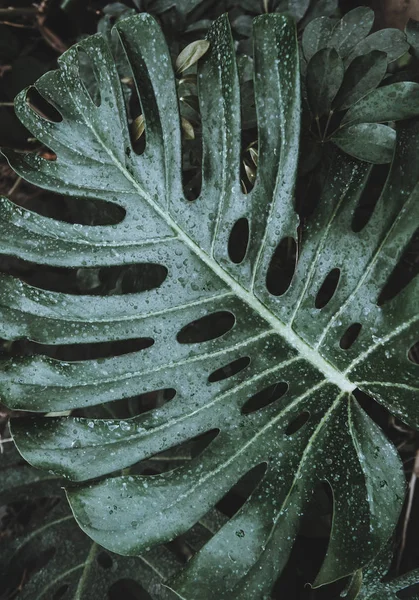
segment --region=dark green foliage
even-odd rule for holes
[[[50,414],[11,423],[18,448],[32,464],[65,477],[68,497],[78,523],[95,542],[89,542],[68,517],[68,532],[49,524],[50,514],[67,519],[63,501],[34,526],[52,531],[39,543],[48,545],[64,535],[85,576],[69,583],[88,597],[103,597],[110,585],[135,566],[161,560],[167,588],[139,566],[137,580],[156,598],[265,600],[284,566],[317,486],[326,480],[333,491],[334,515],[329,548],[314,585],[320,586],[355,573],[348,598],[374,598],[403,588],[405,580],[381,587],[373,561],[387,543],[401,510],[405,485],[396,450],[357,402],[356,387],[371,395],[401,419],[417,427],[417,366],[412,348],[417,341],[416,280],[388,301],[381,301],[384,288],[415,231],[419,216],[417,199],[418,121],[417,83],[395,80],[387,70],[409,47],[403,34],[392,29],[369,35],[373,20],[369,10],[355,9],[339,20],[314,16],[313,4],[279,2],[273,9],[291,13],[303,25],[303,131],[300,145],[300,84],[296,32],[290,18],[270,14],[253,21],[253,56],[247,55],[251,21],[248,14],[235,14],[232,28],[240,40],[238,62],[226,18],[219,19],[206,33],[211,47],[197,65],[174,78],[171,64],[173,59],[154,20],[122,6],[112,6],[98,27],[102,35],[85,39],[60,58],[60,70],[43,76],[35,86],[47,102],[50,120],[32,110],[25,90],[17,97],[16,108],[22,122],[58,159],[51,161],[37,155],[5,150],[10,165],[24,178],[47,189],[109,208],[114,223],[72,225],[1,201],[1,251],[14,266],[1,279],[0,301],[2,337],[27,349],[27,356],[4,361],[0,377],[0,391],[9,408]],[[360,227],[353,224],[371,169],[368,163],[391,163],[389,179],[370,218]],[[98,543],[115,552],[144,558],[113,558],[112,578],[101,577],[102,592],[89,567]],[[300,209],[301,189],[294,198],[299,154],[301,175],[315,172],[320,191],[318,204]],[[228,521],[213,509],[234,488],[242,489],[247,480],[242,504]],[[63,563],[60,555],[25,586],[28,599],[39,584],[45,590]],[[188,542],[193,558],[181,569],[163,545],[180,538]],[[183,20],[206,3],[176,5]],[[61,287],[42,276],[42,268],[62,276]],[[51,477],[34,489],[30,482],[24,493],[43,494]],[[35,273],[30,280],[18,281],[28,261]],[[132,135],[139,115],[145,121],[145,134]],[[192,128],[192,140],[181,134],[181,116]],[[155,13],[169,14],[171,4],[156,2]],[[148,472],[153,461],[166,466]],[[194,24],[202,36],[207,23]],[[355,339],[346,339],[354,326]]]
[[[349,12],[337,23],[326,17],[315,19],[303,30],[302,47],[305,60],[303,86],[306,90],[309,113],[306,117],[307,137],[312,139],[311,143],[302,145],[304,171],[310,170],[321,158],[323,152],[327,153],[329,142],[334,143],[347,153],[362,160],[377,164],[390,162],[393,154],[395,136],[384,125],[391,125],[396,121],[410,118],[419,114],[416,97],[419,92],[419,85],[412,82],[390,83],[386,85],[385,76],[388,66],[407,52],[409,48],[404,32],[394,29],[388,29],[369,34],[375,18],[372,9],[360,7]],[[380,127],[369,125],[372,123],[383,123]],[[385,87],[377,89],[384,80]],[[354,128],[355,123],[364,125]]]

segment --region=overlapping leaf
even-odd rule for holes
[[[297,46],[293,22],[280,15],[267,15],[254,21],[255,57],[255,88],[259,138],[257,175],[253,191],[244,195],[240,186],[240,96],[233,44],[226,19],[217,20],[209,34],[210,49],[202,60],[198,76],[204,150],[202,192],[193,203],[184,199],[181,175],[180,125],[172,65],[161,33],[153,20],[141,14],[116,25],[141,96],[147,139],[145,153],[136,156],[131,146],[119,81],[110,50],[101,35],[86,39],[63,55],[59,70],[38,80],[37,90],[61,112],[62,122],[49,122],[32,111],[23,93],[16,101],[17,112],[26,126],[58,155],[55,162],[7,151],[8,161],[21,176],[43,187],[73,196],[99,199],[122,206],[127,214],[119,225],[90,227],[56,222],[3,201],[1,211],[1,252],[37,263],[71,268],[134,264],[159,265],[168,271],[165,280],[148,291],[109,297],[76,296],[35,288],[4,274],[1,278],[1,336],[8,339],[29,338],[41,344],[59,345],[141,338],[155,342],[147,349],[105,359],[68,362],[37,356],[9,361],[0,373],[0,391],[7,404],[16,409],[45,412],[81,408],[172,387],[177,395],[167,404],[131,419],[42,418],[14,423],[12,430],[19,449],[30,462],[84,484],[67,492],[79,525],[100,545],[122,554],[135,555],[154,544],[165,542],[188,530],[220,500],[242,476],[258,465],[265,465],[265,475],[242,508],[203,547],[170,585],[180,598],[264,599],[287,559],[303,513],[318,482],[327,481],[333,490],[334,514],[331,540],[317,585],[343,577],[368,563],[389,538],[403,502],[404,481],[398,455],[351,394],[357,387],[374,396],[400,418],[417,425],[417,366],[408,359],[408,351],[419,338],[415,280],[385,305],[377,305],[380,292],[417,227],[419,206],[417,201],[419,124],[398,125],[396,153],[386,187],[367,225],[355,232],[351,223],[370,167],[337,152],[319,202],[301,233],[293,199],[298,153],[300,106]],[[116,471],[214,429],[219,433],[204,451],[186,465],[159,475],[116,475]],[[100,105],[93,104],[78,73],[78,46],[91,58],[99,84]],[[289,289],[279,291],[282,246],[298,243],[298,260]],[[250,235],[242,260],[231,260],[232,232],[240,221]],[[218,315],[219,330],[194,339],[203,318]],[[272,393],[270,404],[256,411],[250,400],[265,389]],[[335,282],[327,298],[322,297],[324,280]],[[351,344],[342,342],[354,331]]]
[[[318,141],[322,147],[326,141],[330,141],[349,154],[364,161],[379,164],[390,162],[393,155],[395,135],[389,128],[392,122],[418,116],[418,105],[416,98],[419,88],[418,84],[406,81],[390,84],[378,89],[384,78],[388,64],[400,58],[409,48],[405,34],[396,29],[384,29],[368,35],[374,23],[374,13],[370,8],[358,7],[349,12],[335,24],[327,17],[316,18],[303,30],[302,47],[306,62],[306,74],[303,83],[307,91],[308,106],[316,125],[311,127],[311,135],[320,137]],[[375,122],[384,124],[380,127],[374,126]],[[318,123],[323,116],[326,122]]]
[[[142,594],[147,593],[147,598],[161,600],[166,597],[162,582],[180,566],[174,555],[164,548],[153,549],[138,558],[111,555],[86,536],[77,525],[67,503],[62,487],[62,480],[48,473],[44,473],[24,464],[16,451],[8,449],[0,458],[0,471],[2,480],[0,498],[0,507],[11,506],[32,508],[33,513],[27,525],[18,534],[8,535],[7,527],[2,533],[0,541],[0,572],[1,576],[0,593],[4,598],[12,596],[18,588],[20,600],[49,600],[53,598],[77,598],[81,600],[103,599],[118,581],[127,580],[138,587]],[[47,511],[46,500],[50,505]],[[32,507],[38,505],[38,511]]]
[[[348,600],[398,600],[400,597],[399,593],[403,591],[418,585],[419,581],[419,570],[416,569],[397,577],[389,577],[388,574],[392,560],[392,550],[391,545],[387,545],[374,559],[366,568],[361,571],[356,572],[352,578],[347,590],[342,596]],[[413,595],[410,593],[406,596],[412,600],[418,600],[418,594]]]

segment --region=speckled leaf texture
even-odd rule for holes
[[[355,232],[351,222],[371,167],[337,151],[316,209],[300,230],[294,200],[299,141],[300,101],[297,40],[293,21],[273,13],[254,19],[255,83],[260,158],[255,186],[247,195],[240,188],[240,97],[234,49],[227,18],[218,19],[207,34],[211,47],[201,62],[198,75],[204,151],[202,192],[196,201],[185,200],[182,187],[180,126],[172,63],[161,32],[152,17],[141,15],[119,22],[117,29],[137,83],[146,125],[146,150],[141,156],[132,152],[119,80],[110,51],[100,34],[84,40],[61,56],[59,70],[43,75],[35,87],[63,116],[61,123],[49,122],[30,109],[24,92],[15,103],[20,119],[58,157],[52,162],[35,155],[7,152],[8,161],[20,176],[42,187],[72,196],[99,199],[124,207],[127,216],[114,226],[71,226],[1,201],[1,251],[35,263],[76,268],[155,263],[168,269],[165,280],[156,288],[139,293],[105,297],[79,296],[37,289],[10,276],[1,276],[1,337],[12,340],[22,338],[53,345],[150,338],[155,344],[144,350],[110,358],[69,363],[37,355],[5,363],[0,374],[1,397],[12,409],[46,412],[83,408],[173,386],[177,395],[165,405],[128,420],[43,417],[12,422],[12,432],[20,452],[30,463],[79,483],[68,488],[69,501],[80,527],[99,544],[119,554],[134,555],[186,532],[222,498],[242,476],[258,465],[266,465],[264,476],[243,506],[168,584],[174,598],[248,600],[266,599],[276,578],[285,565],[302,516],[319,482],[327,482],[333,490],[334,512],[330,544],[315,585],[322,585],[352,573],[369,562],[387,542],[397,521],[406,488],[398,453],[351,394],[358,387],[407,423],[417,425],[418,366],[409,360],[409,351],[419,338],[416,279],[392,300],[379,305],[378,298],[418,225],[419,123],[411,120],[398,124],[396,149],[387,183],[366,226]],[[157,476],[120,474],[120,470],[213,429],[219,432],[206,449],[186,465]],[[267,274],[282,240],[298,242],[298,262],[289,288],[281,295],[268,291]],[[186,344],[179,335],[187,325],[213,313],[230,314],[230,329],[214,339]],[[97,107],[86,92],[78,73],[77,48],[82,48],[93,62],[102,101]],[[231,231],[239,219],[247,219],[250,236],[244,259],[238,264],[229,259],[228,245]],[[246,410],[248,399],[271,386],[283,391],[276,400],[261,410]],[[316,296],[332,270],[339,273],[338,287],[324,308],[316,308]],[[211,374],[230,363],[246,365],[238,372],[215,382]],[[359,334],[350,346],[340,343],[350,327]]]

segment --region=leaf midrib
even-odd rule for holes
[[[288,326],[283,323],[255,296],[247,291],[222,268],[214,259],[206,254],[178,225],[170,216],[169,211],[165,212],[137,182],[107,146],[86,118],[83,109],[80,113],[87,126],[92,132],[105,152],[112,160],[115,165],[130,183],[136,191],[149,205],[176,233],[179,239],[204,263],[246,304],[268,322],[272,329],[277,333],[305,359],[324,375],[327,380],[334,384],[344,392],[352,392],[358,387],[327,361]],[[78,101],[73,96],[76,106]]]

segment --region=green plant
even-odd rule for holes
[[[366,568],[361,571],[357,571],[351,579],[350,583],[346,591],[341,596],[347,600],[352,600],[356,598],[358,600],[398,600],[400,597],[399,593],[415,586],[416,592],[419,581],[419,570],[416,569],[399,577],[393,578],[386,577],[392,561],[392,545],[387,545],[383,549]],[[403,596],[414,600],[418,600],[419,597],[417,593],[414,595]]]
[[[20,453],[32,464],[78,483],[66,486],[71,506],[80,527],[99,544],[120,554],[138,555],[191,529],[245,474],[252,472],[255,487],[242,508],[217,531],[167,587],[179,598],[266,598],[286,562],[302,516],[318,483],[327,482],[333,492],[334,512],[330,546],[315,585],[322,585],[360,570],[383,548],[394,529],[404,497],[404,478],[397,452],[352,395],[357,388],[373,397],[404,421],[417,426],[415,344],[419,337],[415,279],[393,298],[385,296],[386,284],[415,231],[418,217],[417,186],[418,121],[397,123],[397,143],[388,181],[367,223],[354,219],[371,167],[337,150],[317,202],[301,228],[293,200],[299,151],[300,91],[298,48],[293,21],[281,15],[267,15],[254,20],[255,95],[258,121],[258,156],[255,186],[247,195],[240,188],[241,139],[239,82],[228,20],[221,18],[208,31],[209,48],[197,70],[204,151],[202,192],[195,202],[183,197],[179,114],[173,70],[163,37],[153,18],[142,15],[120,21],[116,26],[141,97],[146,137],[145,152],[136,155],[130,141],[119,79],[110,50],[101,35],[85,39],[60,57],[60,70],[43,76],[35,87],[59,111],[54,121],[43,118],[29,106],[26,91],[16,99],[16,110],[24,125],[57,155],[57,161],[7,150],[7,160],[20,176],[49,190],[118,205],[125,215],[117,225],[72,225],[40,216],[3,200],[1,207],[1,252],[32,263],[87,272],[119,266],[141,265],[140,289],[119,290],[112,296],[73,295],[33,286],[3,274],[0,298],[3,339],[29,338],[37,343],[38,355],[6,361],[0,374],[0,393],[10,408],[37,412],[75,411],[170,388],[177,392],[173,399],[161,391],[155,410],[129,419],[99,419],[76,415],[13,421],[12,432]],[[190,462],[160,474],[138,475],[128,470],[133,464],[204,434],[206,445]],[[73,362],[45,356],[53,347],[123,341],[132,341],[125,354]],[[88,55],[98,82],[100,101],[89,96],[79,72],[78,52]]]
[[[407,53],[409,46],[404,32],[390,28],[370,33],[374,22],[374,12],[368,7],[357,7],[335,22],[324,16],[311,21],[304,30],[302,35],[303,95],[305,99],[304,130],[305,137],[303,164],[308,171],[316,167],[328,145],[332,143],[356,158],[378,164],[389,163],[393,157],[396,133],[391,123],[418,115],[419,85],[412,81],[394,79],[387,68]]]
[[[62,486],[63,480],[53,475],[41,472],[22,462],[21,458],[14,449],[8,448],[1,457],[1,468],[2,488],[0,494],[0,502],[10,507],[3,518],[5,527],[0,536],[0,568],[2,591],[6,590],[4,598],[13,598],[17,589],[23,589],[18,598],[32,600],[36,598],[46,600],[71,597],[80,599],[107,598],[107,593],[125,580],[137,585],[144,595],[144,589],[152,596],[141,596],[163,598],[162,582],[180,566],[174,554],[163,548],[154,549],[137,558],[111,555],[86,536],[77,525],[68,506]]]

